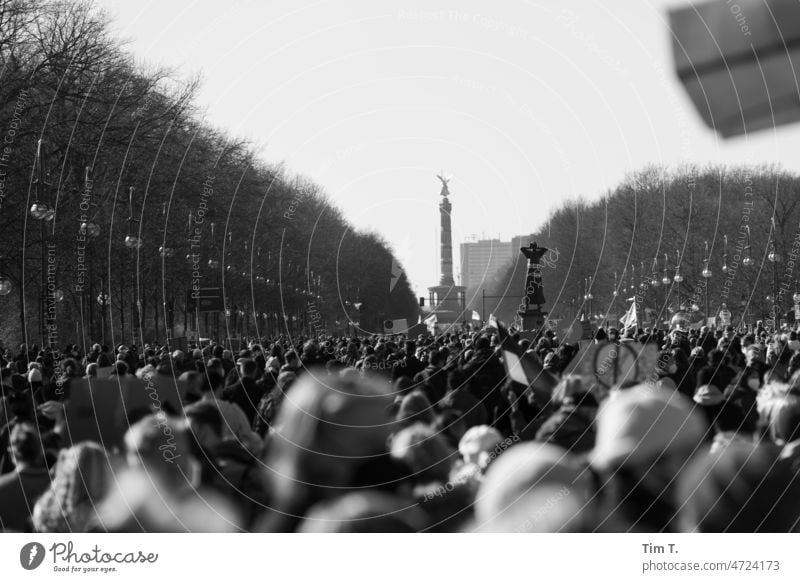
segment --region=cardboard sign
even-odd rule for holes
[[[149,380],[143,380],[133,377],[127,377],[121,381],[116,378],[104,379],[84,379],[70,383],[70,397],[65,404],[65,416],[68,437],[74,444],[88,439],[98,442],[109,449],[122,445],[124,435],[129,427],[128,419],[135,415],[140,415],[144,412],[182,413],[188,387],[167,375],[154,375]]]
[[[65,419],[68,439],[74,444],[86,440],[96,441],[109,450],[121,446],[127,425],[123,412],[122,402],[123,385],[115,379],[85,379],[70,382],[70,398],[65,404]]]
[[[639,383],[647,381],[656,369],[658,358],[658,350],[654,344],[642,344],[631,342],[624,342],[619,345],[612,343],[590,344],[580,351],[565,370],[564,375],[573,374],[593,379],[607,389],[631,382]]]

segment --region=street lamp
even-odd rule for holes
[[[593,280],[591,276],[588,279],[587,298],[588,300],[589,310],[590,320],[593,309],[592,310],[593,303],[593,295],[591,291],[592,284]]]
[[[724,235],[723,238],[724,243],[723,262],[721,269],[723,273],[727,273],[728,271],[727,256],[727,244],[728,240],[727,235]]]
[[[768,260],[773,264],[773,286],[772,301],[774,324],[774,330],[777,330],[780,322],[780,317],[778,301],[778,265],[783,259],[778,251],[775,238],[776,230],[775,218],[774,215],[771,219],[770,250],[768,256]]]
[[[679,310],[683,310],[685,308],[681,303],[681,284],[684,279],[680,272],[680,251],[676,249],[676,261],[675,274],[673,278],[677,288],[677,301]]]
[[[46,262],[47,230],[46,223],[53,221],[55,217],[55,207],[49,205],[41,198],[42,194],[41,189],[45,184],[44,162],[42,158],[42,140],[38,139],[34,166],[37,172],[37,177],[34,183],[35,189],[35,200],[30,209],[31,216],[40,222],[41,261],[40,284],[40,323],[43,348],[47,340],[47,325],[45,319],[47,296],[47,267]]]
[[[0,253],[0,296],[6,296],[12,292],[13,285],[10,279],[5,276],[2,272],[5,268],[4,261],[4,256]]]
[[[745,225],[745,236],[744,257],[742,261],[742,266],[749,267],[753,265],[755,261],[751,256],[750,236],[750,232],[749,225]]]
[[[744,330],[747,325],[747,318],[748,314],[747,311],[748,307],[748,303],[746,299],[745,299],[743,295],[739,305],[742,313],[741,320],[741,325]]]
[[[706,321],[708,321],[709,315],[709,280],[712,275],[712,273],[709,267],[710,258],[708,241],[705,241],[705,250],[704,269],[703,267],[702,275],[705,280],[705,311]]]
[[[659,287],[660,281],[658,275],[657,257],[654,257],[651,274],[650,281],[650,285],[655,288]],[[657,297],[656,300],[657,302]]]
[[[105,344],[106,319],[107,315],[107,308],[109,304],[109,295],[104,292],[103,286],[101,281],[101,289],[96,299],[100,308],[102,324],[102,328],[101,333],[102,343]]]

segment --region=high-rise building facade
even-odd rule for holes
[[[512,242],[502,241],[498,239],[485,239],[472,242],[465,242],[460,244],[461,266],[461,285],[469,289],[476,289],[487,285],[499,272],[501,268],[508,266],[512,258]]]

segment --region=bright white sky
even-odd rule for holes
[[[458,244],[471,235],[510,237],[531,232],[544,222],[548,211],[569,197],[596,198],[627,174],[647,164],[777,162],[792,170],[799,170],[798,129],[790,127],[723,142],[705,128],[673,74],[666,8],[682,0],[506,0],[499,2],[464,0],[381,2],[362,0],[232,0],[164,1],[99,0],[115,19],[118,33],[131,40],[130,49],[146,62],[174,67],[185,77],[201,72],[204,80],[199,100],[210,123],[258,143],[265,159],[317,181],[357,227],[377,230],[390,242],[420,296],[438,280],[438,172],[451,175],[455,261],[458,270]]]

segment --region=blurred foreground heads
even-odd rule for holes
[[[588,469],[562,448],[550,444],[526,442],[511,447],[490,465],[475,499],[475,530],[494,532],[576,532],[591,531],[593,520],[593,482]]]
[[[361,493],[365,489],[382,490],[390,495],[399,484],[404,474],[389,454],[386,445],[392,422],[387,413],[392,400],[385,389],[370,379],[359,375],[349,375],[340,378],[306,373],[299,379],[283,402],[277,421],[278,430],[273,435],[266,461],[270,484],[271,508],[259,528],[268,531],[291,531],[297,529],[302,519],[314,505],[344,496],[349,492]],[[341,510],[346,514],[352,511],[348,507]]]
[[[159,414],[145,417],[129,429],[125,437],[127,468],[119,474],[108,496],[98,509],[99,531],[126,532],[227,532],[240,530],[241,517],[233,505],[217,493],[202,486],[200,482],[200,464],[195,456],[187,423]]]
[[[750,533],[757,532],[787,533],[800,531],[800,481],[786,460],[781,458],[781,449],[776,446],[736,443],[715,454],[704,455],[695,461],[683,477],[679,490],[681,530],[692,532],[729,532]]]
[[[592,468],[601,476],[604,508],[598,528],[610,531],[638,531],[647,532],[678,531],[675,520],[676,508],[676,487],[679,474],[688,464],[692,456],[705,450],[704,440],[707,429],[704,418],[694,410],[689,399],[677,391],[646,384],[642,384],[612,394],[598,412],[596,445],[589,457]]]

